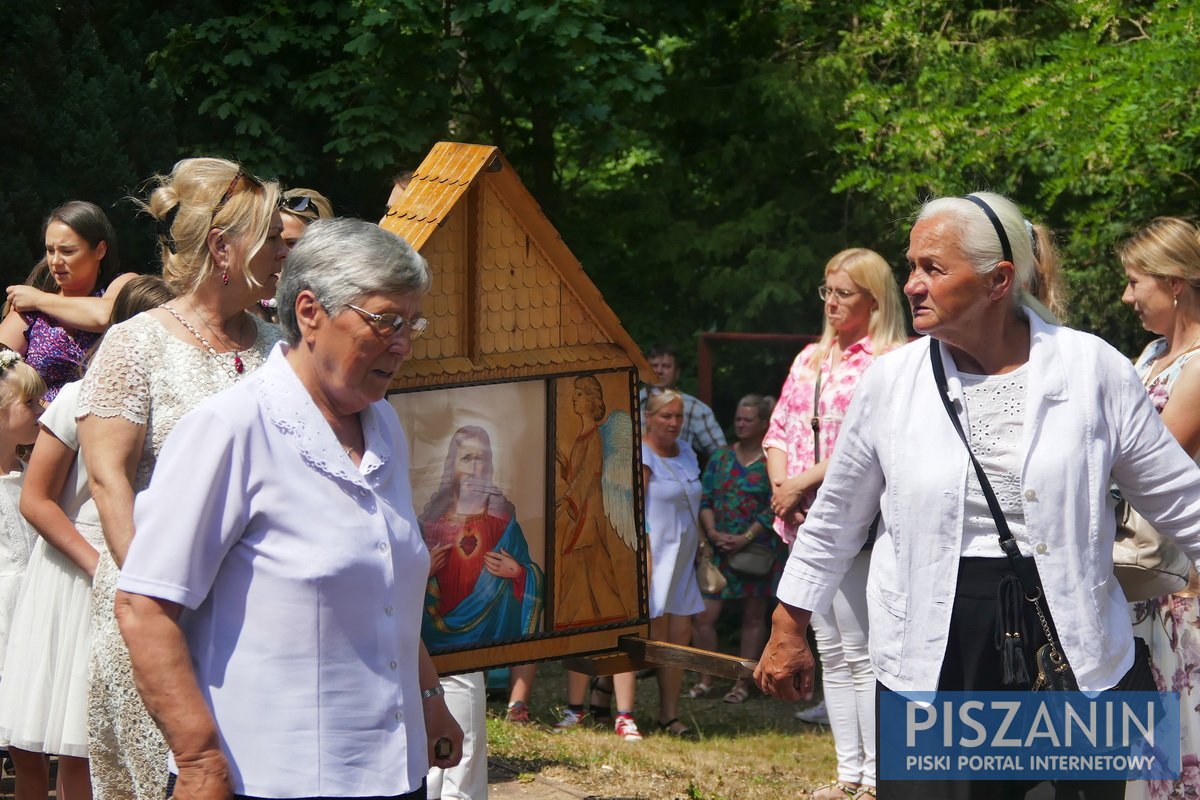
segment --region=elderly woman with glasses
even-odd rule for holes
[[[1040,259],[1026,222],[1014,203],[994,193],[932,200],[923,207],[910,234],[905,290],[920,339],[880,358],[860,381],[819,492],[784,570],[770,641],[755,673],[762,690],[793,700],[812,693],[814,665],[803,633],[812,615],[827,609],[864,542],[873,516],[882,513],[865,593],[871,616],[870,654],[881,699],[891,706],[889,693],[1027,691],[1042,674],[1089,693],[1110,689],[1153,690],[1145,644],[1135,641],[1123,592],[1113,573],[1114,516],[1109,486],[1115,482],[1131,505],[1194,559],[1200,559],[1200,470],[1163,425],[1129,360],[1094,336],[1059,326],[1035,295]],[[1023,798],[1031,783],[1010,772],[998,780],[960,781],[881,780],[877,794],[892,798]],[[1124,797],[1124,780],[1058,780],[1054,796],[1074,800]],[[880,734],[904,728],[879,724]]]
[[[141,695],[163,730],[179,770],[175,795],[193,797],[425,797],[424,779],[430,765],[445,767],[458,763],[463,735],[445,705],[435,668],[420,639],[422,604],[430,560],[413,505],[405,434],[384,394],[425,325],[419,310],[430,280],[425,261],[400,238],[361,220],[316,221],[291,254],[278,294],[285,338],[255,375],[204,403],[177,425],[134,512],[138,534],[122,571],[116,605]]]
[[[159,176],[144,208],[157,222],[163,277],[179,296],[171,302],[113,327],[106,335],[85,377],[76,410],[80,445],[107,546],[101,550],[93,582],[91,666],[88,724],[93,791],[97,800],[162,800],[167,783],[166,744],[136,693],[125,647],[112,612],[118,574],[133,535],[134,495],[147,486],[161,448],[176,422],[204,399],[242,380],[262,362],[279,337],[279,329],[244,312],[248,304],[275,293],[275,282],[288,251],[282,239],[278,185],[260,181],[233,162],[212,158],[190,158],[178,162],[169,175]]]

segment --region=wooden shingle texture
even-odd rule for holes
[[[425,336],[414,341],[413,353],[393,382],[394,388],[419,388],[460,383],[537,377],[632,366],[651,379],[649,364],[501,153],[494,147],[442,142],[435,146],[414,174],[411,185],[381,223],[384,228],[404,237],[428,260],[433,285],[422,306],[430,324]]]

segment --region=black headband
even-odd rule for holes
[[[973,194],[969,194],[964,198],[981,208],[993,226],[997,234],[1002,250],[1003,259],[1014,264],[1013,255],[1008,237],[1004,228],[999,218],[991,207],[983,200],[979,197]]]

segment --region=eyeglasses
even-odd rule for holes
[[[407,325],[412,338],[418,338],[426,329],[429,321],[421,316],[410,320],[394,313],[379,314],[370,312],[351,304],[345,306],[355,311],[373,328],[380,334],[388,337],[395,336]]]
[[[823,302],[828,301],[831,296],[835,297],[840,301],[845,301],[855,295],[863,293],[863,290],[853,290],[835,289],[823,284],[818,287],[818,295]]]
[[[219,201],[213,209],[210,219],[210,229],[215,222],[215,218],[232,197],[240,191],[249,190],[257,192],[264,189],[263,183],[240,167]]]
[[[302,213],[310,210],[314,213],[320,213],[315,201],[312,197],[303,195],[286,198],[282,201],[281,207],[286,210],[295,213]]]

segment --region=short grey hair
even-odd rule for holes
[[[276,294],[280,320],[286,341],[293,346],[300,341],[301,335],[295,313],[295,301],[301,291],[310,290],[328,314],[333,315],[367,295],[380,293],[421,294],[429,289],[430,277],[427,262],[404,239],[373,224],[358,219],[338,218],[318,220],[309,225],[295,247],[288,255]]]

